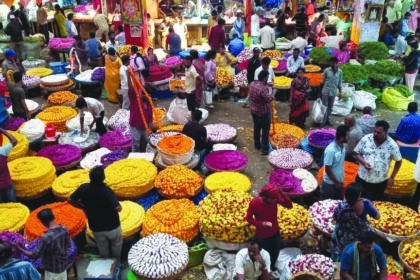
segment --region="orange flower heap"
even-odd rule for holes
[[[156,178],[155,183],[155,187],[163,194],[170,197],[175,198],[193,197],[200,189],[202,185],[203,181],[201,177],[195,172],[188,168],[183,165],[172,165],[160,172]]]
[[[194,141],[190,138],[184,135],[180,134],[176,135],[174,135],[163,137],[157,144],[158,149],[159,149],[166,153],[173,154],[184,154],[190,152],[193,148],[194,150]]]

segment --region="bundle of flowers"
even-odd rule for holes
[[[237,133],[236,129],[230,125],[221,123],[217,124],[210,124],[205,126],[205,127],[207,131],[207,136],[211,141],[221,143],[233,140],[236,137]]]
[[[124,159],[128,157],[128,154],[122,150],[117,150],[112,152],[111,152],[102,156],[100,160],[101,164],[102,164],[103,168],[105,168],[114,162],[118,161],[119,160]]]
[[[26,240],[23,236],[22,234],[15,232],[4,231],[0,232],[0,242],[13,243],[15,242],[19,244],[21,248],[25,248]],[[16,249],[17,248],[12,247],[12,254],[13,258],[19,259],[22,258],[22,253]]]
[[[329,280],[333,280],[335,271],[335,266],[332,260],[322,255],[316,254],[308,254],[306,255],[300,255],[295,258],[288,263],[288,267],[290,268],[292,275],[302,271],[308,271],[316,273],[320,275],[322,279]]]
[[[31,88],[38,86],[41,82],[41,80],[39,76],[31,75],[23,75],[22,79],[22,83],[24,87]]]
[[[17,145],[13,147],[13,148],[7,159],[8,163],[16,159],[21,158],[27,155],[29,148],[29,142],[27,138],[19,133],[14,131],[6,131],[9,133],[17,140]],[[10,142],[8,138],[7,137],[3,137],[3,145],[5,145]]]
[[[142,235],[145,236],[151,235],[157,233],[167,233],[186,242],[191,241],[199,232],[199,225],[197,208],[189,199],[172,199],[170,200],[166,200],[159,202],[151,207],[146,213],[142,229]]]
[[[165,153],[172,154],[184,154],[189,152],[194,149],[194,144],[195,146],[194,140],[191,139],[191,138],[181,134],[176,134],[178,135],[172,135],[163,137],[158,143],[157,141],[157,148]]]
[[[71,38],[51,38],[49,41],[49,46],[47,46],[51,49],[71,49],[75,41],[75,39]]]
[[[245,175],[238,172],[231,172],[225,171],[227,172],[217,172],[212,174],[206,178],[205,183],[206,190],[210,192],[214,192],[220,190],[227,189],[235,191],[239,191],[248,192],[251,188],[252,185],[250,179]]]
[[[280,231],[283,240],[291,240],[296,239],[302,236],[307,230],[310,223],[308,212],[304,207],[298,204],[294,203],[292,209],[288,209],[278,205],[277,218],[280,229]]]
[[[234,76],[234,82],[235,86],[241,87],[248,86],[247,74],[247,70],[243,70]]]
[[[103,67],[96,67],[93,71],[91,75],[91,80],[94,81],[105,81],[105,68]]]
[[[251,195],[245,192],[232,191],[228,190],[222,190],[210,194],[201,201],[199,208],[200,230],[204,236],[217,240],[222,241],[238,243],[243,243],[255,234],[255,228],[247,222],[244,218],[246,214],[249,204],[252,199]]]
[[[296,137],[300,140],[304,138],[305,136],[305,132],[300,128],[296,126],[284,123],[276,123],[270,127],[270,136],[272,137],[277,134],[284,135],[292,135]]]
[[[172,73],[168,67],[159,65],[152,65],[154,66],[150,66],[150,73],[149,77],[145,78],[145,82],[156,82],[165,80],[172,77],[173,74]]]
[[[127,158],[129,159],[123,159],[113,163],[105,169],[106,180],[105,181],[118,197],[129,198],[137,198],[151,190],[153,188],[155,179],[157,175],[157,168],[151,163],[143,159]]]
[[[8,117],[4,123],[4,129],[7,130],[13,131],[17,131],[20,127],[25,121],[23,118],[17,117]]]
[[[306,168],[311,165],[313,161],[313,157],[309,153],[299,149],[291,148],[282,148],[273,151],[269,154],[268,159],[269,163],[275,167],[281,169],[291,170],[299,168]]]
[[[22,230],[29,216],[30,212],[28,208],[24,205],[20,203],[0,203],[0,231],[18,232]]]
[[[109,149],[105,148],[98,148],[100,149],[87,153],[85,157],[81,160],[80,165],[82,168],[90,170],[91,169],[96,166],[102,165],[101,163],[101,159],[103,155],[109,154],[111,152]]]
[[[329,144],[333,142],[335,138],[335,133],[336,133],[335,129],[329,128],[327,129],[321,129],[311,130],[308,135],[308,140],[310,144],[316,147],[322,148],[326,148]]]
[[[81,185],[90,182],[89,175],[89,170],[85,169],[79,169],[68,171],[62,174],[56,179],[52,185],[52,188],[54,195],[62,199],[66,199]]]
[[[344,180],[343,184],[345,188],[346,187],[351,183],[355,182],[356,177],[358,172],[358,168],[359,168],[358,164],[353,163],[345,161],[344,164]],[[325,166],[323,166],[319,169],[318,173],[317,178],[319,184],[321,184],[323,179],[323,177],[325,170]]]
[[[77,255],[77,248],[75,244],[71,238],[70,241],[70,246],[67,250],[67,263],[69,264],[73,263],[76,259]],[[22,255],[22,260],[29,262],[37,269],[39,270],[43,270],[44,269],[42,265],[41,259],[35,259]],[[28,244],[25,249],[29,251],[33,251],[37,248],[40,239],[36,239]]]
[[[70,119],[77,115],[77,111],[69,107],[65,106],[53,106],[45,109],[40,113],[36,116],[36,118],[41,120],[45,123],[50,123],[54,125],[57,129],[57,131],[62,132],[67,132],[66,122]]]
[[[334,210],[338,205],[340,201],[336,200],[327,199],[322,201],[315,202],[309,209],[309,216],[314,225],[324,232],[330,234],[332,234],[335,227],[335,223],[333,217]]]
[[[49,96],[47,102],[50,104],[57,104],[55,105],[61,104],[75,102],[78,97],[78,96],[69,91],[57,91],[59,92],[55,92],[50,95]]]
[[[99,146],[107,148],[113,151],[115,150],[122,149],[130,149],[132,145],[132,140],[131,135],[127,134],[129,133],[124,133],[124,131],[120,129],[118,129],[114,131],[109,131],[100,137],[99,142]]]
[[[209,154],[205,159],[205,165],[210,169],[217,171],[238,171],[246,167],[248,163],[248,159],[246,155],[241,152],[232,150],[219,150],[221,151],[216,151]]]
[[[74,207],[67,202],[58,202],[56,203],[48,204],[34,210],[30,215],[27,221],[24,232],[26,238],[30,241],[37,239],[42,236],[47,229],[40,221],[37,217],[37,214],[42,210],[47,208],[51,209],[55,217],[55,223],[64,225],[67,228],[72,238],[73,238],[84,231],[86,226],[86,218],[83,210]]]
[[[131,237],[133,235],[139,232],[143,223],[145,216],[145,211],[142,206],[134,202],[130,201],[122,201],[120,202],[122,209],[119,213],[119,217],[121,225],[122,232],[123,238]],[[88,225],[86,232],[91,238],[95,238],[91,230]]]
[[[32,197],[49,189],[56,178],[55,174],[56,170],[52,163],[49,159],[42,157],[23,157],[8,163],[8,166],[14,186],[16,195],[19,198]]]
[[[197,194],[197,193],[201,188],[203,184],[203,180],[200,175],[183,165],[173,165],[169,166],[158,174],[155,181],[155,186],[163,195],[168,196],[172,198],[178,198],[191,197]]]
[[[108,128],[112,130],[116,130],[119,129],[125,132],[125,131],[129,131],[130,128],[129,123],[130,110],[120,109],[115,112],[115,113],[109,120],[107,124]]]
[[[44,157],[50,159],[55,167],[61,167],[66,166],[72,163],[80,161],[82,157],[82,150],[78,147],[74,145],[66,144],[57,144],[59,145],[48,146],[40,150],[36,155],[36,156],[40,157]]]

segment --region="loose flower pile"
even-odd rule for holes
[[[291,171],[280,169],[278,169],[273,171],[270,175],[269,179],[269,183],[272,184],[276,185],[285,192],[289,193],[304,193],[304,192],[301,186],[301,181],[293,175],[293,172]]]
[[[57,168],[61,167],[66,166],[75,162],[79,162],[82,158],[82,150],[78,147],[73,145],[67,144],[57,144],[59,145],[48,146],[40,150],[36,155],[36,156],[40,157],[44,157],[50,159],[55,167]]]
[[[298,138],[293,135],[287,134],[276,134],[270,139],[272,144],[272,145],[278,148],[297,148],[300,144],[300,142]]]
[[[198,216],[197,207],[188,199],[173,199],[169,200],[166,200],[159,202],[151,207],[146,213],[143,225],[142,235],[146,236],[158,233],[167,233],[186,242],[191,241],[199,233]]]
[[[234,191],[238,191],[247,192],[250,190],[252,185],[250,179],[245,175],[238,172],[231,172],[225,171],[227,172],[217,172],[212,174],[205,179],[205,184],[206,190],[213,193],[217,191],[226,189]]]
[[[217,67],[216,74],[216,82],[217,86],[221,87],[230,85],[234,83],[234,78],[231,72],[229,71],[228,71],[224,68]]]
[[[409,242],[406,242],[402,248],[401,253],[401,258],[408,264],[417,271],[420,272],[420,238],[416,237],[417,238],[413,238],[409,239]]]
[[[310,223],[308,212],[303,206],[297,204],[293,204],[293,209],[288,209],[281,206],[278,206],[277,218],[280,229],[280,231],[283,240],[291,240],[296,239],[302,236],[307,230]]]
[[[313,161],[313,157],[307,152],[299,149],[289,148],[282,148],[273,151],[269,154],[268,159],[269,163],[277,168],[282,169],[291,170],[299,168],[306,168],[311,165]]]
[[[321,83],[323,78],[323,74],[321,73],[306,73],[304,76],[308,78],[310,83],[310,86],[320,86]]]
[[[77,111],[69,107],[63,106],[53,106],[47,108],[35,117],[41,120],[45,123],[51,123],[56,126],[58,132],[67,132],[66,122],[70,119],[77,115]]]
[[[124,159],[128,157],[128,154],[122,150],[118,150],[111,152],[102,156],[100,160],[101,163],[103,168],[105,168],[114,162]]]
[[[356,177],[358,172],[358,168],[359,166],[357,164],[345,161],[344,164],[344,180],[343,184],[345,188],[346,187],[351,183],[355,182]],[[325,171],[325,166],[323,166],[319,169],[318,173],[317,178],[318,183],[321,184],[323,180],[323,176]]]
[[[23,124],[19,130],[20,134],[24,135],[29,141],[30,142],[39,139],[44,135],[45,131],[45,125],[41,120],[37,119],[31,119]]]
[[[176,134],[178,135],[172,135],[163,137],[160,141],[157,142],[157,148],[165,153],[178,155],[187,153],[191,152],[194,148],[194,142],[191,138],[181,134]]]
[[[255,227],[249,224],[244,218],[249,204],[252,199],[251,195],[245,192],[223,190],[210,194],[201,201],[199,209],[200,229],[204,236],[221,241],[239,243],[243,243],[255,234]]]
[[[51,209],[55,217],[55,223],[64,225],[67,228],[72,238],[83,232],[86,226],[86,218],[83,210],[76,208],[72,206],[67,202],[58,202],[56,203],[48,204],[41,207],[32,212],[29,217],[26,224],[24,232],[26,238],[30,241],[37,239],[42,236],[47,229],[40,221],[37,217],[37,214],[42,210],[47,208]]]
[[[78,96],[69,91],[59,91],[53,93],[49,96],[47,101],[49,104],[53,104],[57,105],[59,104],[75,102],[78,97]]]
[[[13,131],[17,131],[20,127],[25,121],[23,118],[17,117],[8,117],[4,123],[4,129],[7,130]]]
[[[335,227],[335,223],[333,220],[333,214],[334,210],[338,205],[340,201],[336,200],[327,199],[322,201],[315,202],[309,209],[309,216],[314,225],[323,231],[329,234],[332,234]]]
[[[288,267],[290,268],[292,275],[302,271],[308,271],[318,273],[323,279],[327,280],[331,280],[334,278],[335,266],[332,260],[322,255],[316,254],[309,254],[305,255],[300,255],[295,258],[288,263]]]
[[[109,131],[99,138],[99,146],[107,148],[113,151],[115,150],[122,149],[130,149],[132,145],[132,138],[130,134],[126,133],[119,129],[118,129],[114,131]]]
[[[335,138],[335,129],[334,129],[328,128],[330,129],[321,129],[311,130],[308,135],[308,142],[314,146],[321,148],[326,148],[329,144],[333,142]]]
[[[386,194],[392,197],[404,197],[411,196],[415,191],[417,186],[417,182],[414,178],[413,173],[414,175],[415,166],[416,165],[405,159],[402,159],[402,163],[401,167],[399,171],[394,179],[394,184],[385,190],[385,194]],[[392,160],[389,170],[389,176],[391,176],[394,166],[395,162]]]
[[[241,152],[233,150],[221,150],[213,152],[206,156],[205,160],[205,164],[209,169],[217,171],[237,171],[241,170],[247,166],[248,162],[248,158]]]
[[[279,76],[274,78],[274,87],[281,88],[290,88],[291,84],[291,83],[293,80],[293,79],[283,76]]]
[[[53,72],[53,70],[49,68],[41,67],[35,67],[37,68],[33,68],[27,71],[26,70],[26,75],[32,75],[40,77],[44,77],[52,74]]]
[[[73,170],[65,172],[56,179],[52,185],[52,188],[54,195],[62,199],[66,199],[81,185],[90,182],[89,175],[89,170],[85,169],[76,169],[78,170]]]
[[[237,134],[237,132],[235,128],[230,125],[221,123],[217,124],[210,124],[205,126],[205,127],[207,131],[207,136],[210,140],[214,142],[221,143],[229,141],[233,139]]]
[[[30,212],[28,208],[24,205],[20,203],[0,203],[0,232],[5,231],[14,232],[18,232],[22,230],[29,216]]]
[[[173,165],[169,166],[158,174],[155,181],[155,187],[164,195],[173,198],[180,198],[191,197],[197,194],[197,193],[201,188],[203,184],[203,180],[200,175],[183,165]]]

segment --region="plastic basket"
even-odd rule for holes
[[[64,74],[66,73],[66,69],[64,68],[69,64],[66,62],[51,62],[49,65],[49,67],[53,70],[53,74]]]
[[[158,90],[156,90],[152,92],[152,98],[163,99],[167,98],[171,98],[173,94],[172,91],[168,90],[160,91]]]

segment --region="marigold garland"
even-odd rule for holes
[[[23,135],[17,132],[13,131],[6,131],[9,133],[14,137],[15,137],[17,141],[17,145],[13,147],[11,152],[7,159],[8,163],[16,159],[21,158],[27,155],[29,148],[29,142],[27,138]],[[8,138],[7,137],[3,137],[3,146],[10,142]]]
[[[357,164],[345,161],[344,164],[344,180],[343,184],[345,188],[346,187],[351,183],[355,182],[356,177],[358,172],[358,166]],[[323,176],[325,169],[325,165],[318,170],[317,180],[320,186],[323,180]]]
[[[224,189],[229,189],[235,191],[239,191],[248,192],[251,188],[252,185],[250,179],[245,175],[238,172],[233,172],[228,171],[224,172],[217,172],[212,174],[206,178],[205,183],[206,190],[213,192]]]
[[[270,137],[271,137],[276,134],[288,134],[293,135],[299,139],[300,140],[304,138],[305,136],[305,132],[300,128],[296,126],[284,123],[276,123],[273,125],[271,125],[270,132]]]
[[[186,242],[191,241],[199,232],[199,228],[197,207],[188,199],[173,199],[169,200],[166,200],[159,202],[151,207],[146,213],[143,225],[142,235],[146,236],[157,233],[167,233]]]
[[[8,166],[15,189],[16,197],[32,197],[40,193],[49,189],[56,178],[55,174],[56,170],[52,163],[49,159],[42,157],[23,157],[25,158],[20,158],[8,163]]]
[[[173,165],[168,167],[159,173],[156,178],[155,183],[155,187],[160,190],[160,192],[172,198],[177,198],[190,197],[195,196],[197,192],[202,186],[203,180],[200,175],[183,165]]]
[[[30,214],[29,209],[24,205],[20,203],[0,203],[0,232],[5,231],[14,232],[18,232],[22,230]]]
[[[43,234],[47,229],[39,220],[36,215],[42,210],[47,208],[51,209],[55,217],[55,223],[64,225],[67,228],[72,238],[73,238],[79,234],[85,229],[86,225],[86,218],[84,212],[80,209],[74,207],[67,202],[59,202],[42,206],[31,213],[27,221],[24,232],[25,236],[29,241],[33,241],[43,235]]]
[[[119,215],[123,238],[127,238],[140,231],[142,225],[145,217],[145,212],[142,206],[138,204],[131,201],[122,201],[120,202],[122,209]],[[92,238],[94,238],[93,234],[88,224],[86,231],[88,235]]]
[[[167,131],[177,131],[181,132],[183,129],[184,125],[169,125],[165,126],[161,129],[158,130],[158,132]]]
[[[51,123],[56,126],[58,132],[67,132],[66,122],[77,115],[77,111],[69,107],[65,106],[53,106],[47,108],[35,117],[41,120],[45,123]]]
[[[164,153],[175,154],[184,154],[191,151],[194,147],[194,142],[191,138],[186,136],[182,134],[175,134],[177,135],[172,135],[164,137],[157,143],[157,148],[164,152]]]
[[[105,169],[106,180],[105,181],[118,197],[129,198],[136,198],[144,194],[153,188],[156,176],[157,176],[157,168],[151,163],[143,159],[128,158],[113,163],[106,168]]]
[[[58,197],[64,199],[68,198],[81,184],[88,183],[90,182],[89,175],[90,170],[84,169],[78,169],[76,170],[68,171],[64,173],[57,178],[52,185],[52,189],[54,194]]]
[[[402,163],[401,167],[394,180],[393,186],[387,187],[385,191],[385,194],[392,197],[405,197],[410,196],[416,191],[417,183],[413,176],[415,168],[415,164],[405,159],[402,159]],[[388,176],[391,176],[394,166],[395,162],[392,161],[389,169]]]
[[[48,98],[47,102],[51,104],[60,104],[74,102],[78,97],[78,96],[69,91],[59,91],[51,94]]]

